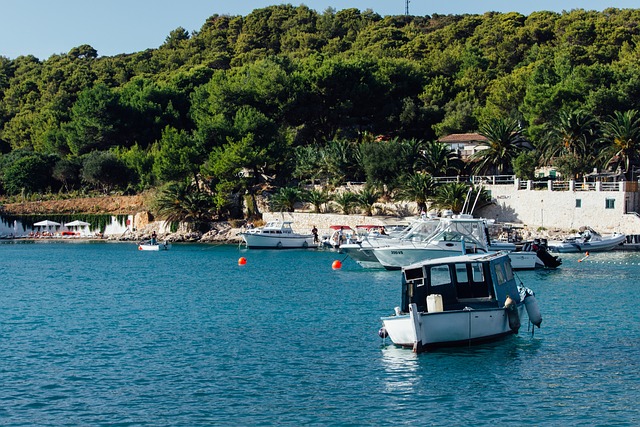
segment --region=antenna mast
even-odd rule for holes
[[[405,15],[409,15],[409,6],[410,0],[405,0]]]

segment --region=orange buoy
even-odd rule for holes
[[[333,271],[334,270],[336,270],[341,269],[342,265],[342,263],[338,260],[334,260],[332,264]]]
[[[246,265],[247,261],[245,257],[240,257],[238,261],[238,265],[242,266],[245,265]]]

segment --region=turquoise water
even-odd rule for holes
[[[524,327],[519,336],[477,347],[440,350],[419,355],[385,344],[377,335],[381,316],[392,313],[400,298],[399,272],[367,271],[346,259],[341,270],[332,271],[331,262],[344,256],[328,251],[280,251],[240,250],[236,246],[176,245],[169,252],[140,252],[133,243],[37,243],[33,244],[0,244],[0,340],[0,424],[6,426],[66,426],[339,425],[599,425],[634,426],[640,424],[640,316],[637,309],[640,269],[640,253],[593,254],[584,262],[577,262],[579,255],[563,255],[564,265],[557,271],[518,272],[521,281],[535,291],[545,321],[533,337]],[[237,266],[240,256],[248,258],[246,266]]]

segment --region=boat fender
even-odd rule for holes
[[[386,339],[388,336],[388,334],[387,330],[383,327],[381,327],[378,332],[379,337],[383,339]]]
[[[507,313],[509,324],[510,329],[516,333],[517,333],[521,325],[519,316],[515,302],[507,295],[504,307]]]
[[[525,307],[527,312],[530,322],[539,328],[540,327],[542,320],[541,312],[540,311],[535,296],[532,294],[527,294],[524,300]]]

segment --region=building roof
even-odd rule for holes
[[[478,133],[465,133],[463,134],[452,134],[439,138],[439,142],[448,143],[460,143],[483,142],[489,140]]]

